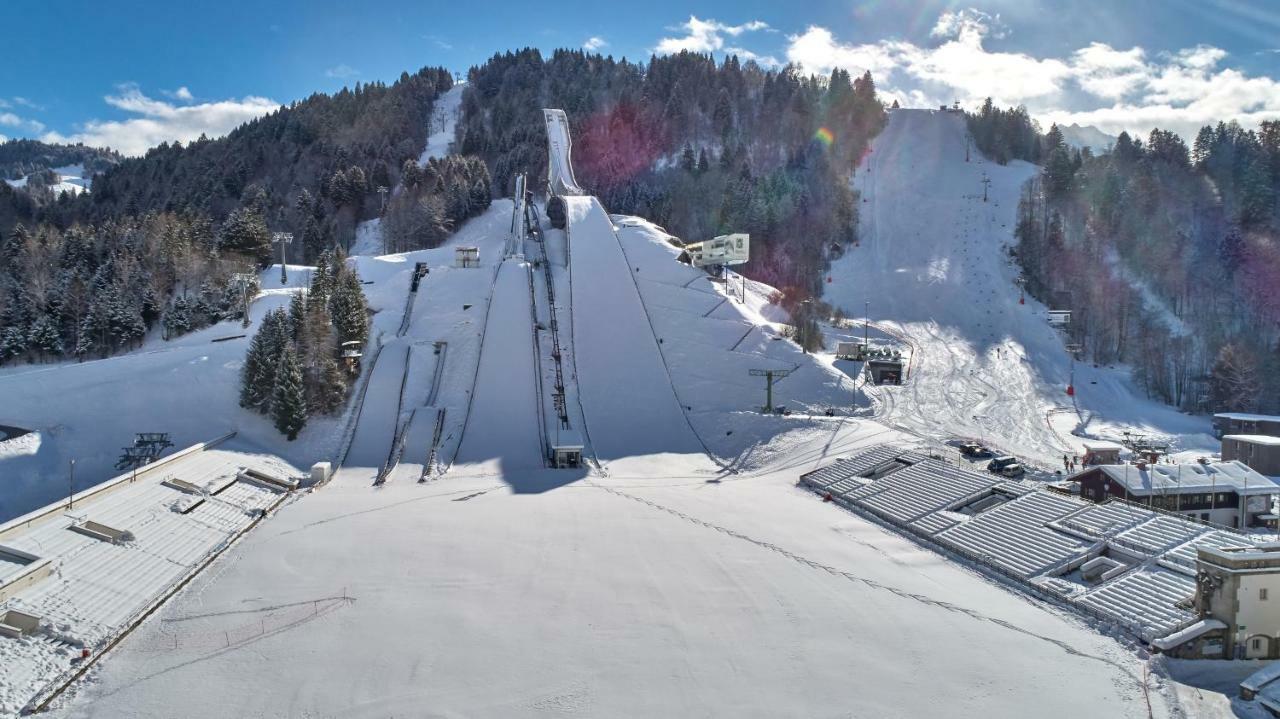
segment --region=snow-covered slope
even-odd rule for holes
[[[595,197],[567,197],[570,269],[572,280],[571,301],[578,385],[590,439],[597,459],[606,460],[629,456],[671,453],[700,455],[703,451],[679,404],[645,308],[610,218]]]
[[[864,301],[869,301],[871,321],[904,341],[911,352],[911,374],[905,386],[873,388],[879,419],[940,440],[956,435],[982,439],[1053,469],[1062,467],[1062,454],[1082,454],[1079,439],[1069,433],[1080,424],[1091,434],[1118,437],[1122,427],[1171,438],[1183,448],[1212,449],[1207,422],[1179,414],[1171,408],[1136,396],[1123,371],[1075,365],[1078,410],[1065,392],[1070,380],[1070,362],[1060,335],[1047,324],[1046,307],[1031,299],[1020,305],[1016,268],[1009,255],[1021,185],[1038,170],[1020,160],[1001,167],[976,154],[966,163],[964,118],[953,113],[905,109],[892,111],[887,128],[877,138],[853,180],[861,195],[860,244],[832,264],[824,298],[855,316],[862,315]],[[988,201],[983,202],[983,176],[989,179]]]
[[[426,146],[419,160],[420,164],[425,164],[430,158],[441,158],[449,154],[450,147],[454,140],[457,122],[460,116],[462,95],[466,84],[459,82],[437,99],[433,109],[428,129],[429,134]]]
[[[539,419],[539,398],[535,381],[536,357],[534,353],[529,264],[510,257],[499,268],[488,310],[471,408],[458,456],[458,463],[475,464],[497,459],[503,473],[543,467],[543,444]]]

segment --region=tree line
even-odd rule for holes
[[[578,180],[613,212],[645,215],[687,241],[701,241],[729,231],[752,234],[751,263],[741,269],[750,276],[783,288],[795,300],[818,294],[825,262],[856,238],[857,208],[849,177],[886,117],[869,73],[855,79],[841,69],[826,77],[806,76],[793,67],[770,71],[731,55],[719,63],[708,55],[684,52],[635,63],[575,50],[557,50],[547,59],[535,48],[499,54],[470,72],[458,134],[462,151],[485,159],[496,187],[509,189],[513,175],[526,172],[536,183],[546,176],[547,150],[542,107],[565,109],[574,138],[573,159]]]
[[[1226,121],[1202,128],[1190,148],[1178,134],[1156,128],[1144,140],[1122,132],[1109,152],[1099,154],[1068,147],[1056,125],[1042,135],[1022,110],[992,111],[989,104],[969,118],[971,131],[980,148],[986,138],[997,138],[994,157],[1040,160],[1043,171],[1026,189],[1020,203],[1016,255],[1031,293],[1053,307],[1073,310],[1071,336],[1095,363],[1127,363],[1150,396],[1192,411],[1280,411],[1280,121],[1264,121],[1256,131]]]
[[[276,428],[292,442],[312,414],[329,414],[338,410],[346,400],[349,376],[341,351],[348,342],[362,348],[368,338],[369,322],[366,302],[358,275],[340,251],[321,253],[308,290],[293,294],[288,310],[277,308],[267,313],[250,343],[241,372],[240,406],[270,416]]]

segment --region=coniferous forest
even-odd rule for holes
[[[750,232],[752,262],[741,269],[749,276],[781,288],[790,304],[818,294],[825,261],[856,238],[856,202],[847,180],[886,117],[869,73],[855,79],[841,69],[826,77],[805,76],[793,67],[769,71],[731,55],[719,63],[707,55],[683,52],[636,63],[570,50],[558,50],[548,59],[535,49],[499,54],[470,73],[459,134],[462,153],[485,158],[498,189],[508,188],[514,175],[523,171],[537,182],[546,176],[547,151],[542,107],[564,108],[572,125],[574,172],[586,191],[598,195],[610,212],[644,215],[687,242],[701,241],[726,232]]]
[[[499,54],[470,71],[453,156],[419,163],[433,104],[454,83],[448,72],[434,68],[295,102],[217,139],[160,145],[137,159],[85,148],[16,141],[0,146],[7,173],[34,172],[66,159],[97,169],[90,194],[53,196],[0,185],[0,362],[102,357],[135,347],[153,330],[168,339],[242,313],[241,288],[232,277],[272,262],[271,232],[292,232],[294,261],[325,265],[351,244],[357,222],[380,216],[387,252],[438,246],[457,226],[509,191],[515,174],[525,172],[537,182],[547,171],[542,107],[565,108],[572,125],[577,179],[613,212],[644,215],[688,242],[732,231],[752,234],[752,259],[743,274],[779,287],[787,307],[819,294],[825,265],[856,239],[857,201],[847,179],[887,119],[871,75],[807,76],[790,67],[770,71],[736,58],[680,53],[636,63],[570,49],[544,55],[527,49]],[[1280,407],[1280,125],[1270,121],[1254,132],[1226,122],[1202,130],[1191,147],[1173,133],[1158,129],[1142,140],[1123,134],[1109,153],[1070,148],[1055,127],[1044,134],[1024,108],[998,109],[989,101],[967,116],[975,145],[998,163],[1023,159],[1043,166],[1023,197],[1014,252],[1033,296],[1074,313],[1072,334],[1092,362],[1130,364],[1150,395],[1187,409]],[[290,339],[307,411],[332,409],[316,378],[335,375],[316,352],[348,335],[317,339],[333,297],[312,298],[292,313]],[[273,412],[275,384],[245,405]],[[265,340],[282,360],[281,340]]]
[[[1145,140],[1122,133],[1109,152],[1097,154],[1067,146],[1056,126],[1042,135],[1023,109],[999,111],[989,103],[968,118],[975,143],[996,160],[1024,159],[1042,164],[1042,172],[1024,191],[1017,230],[1016,258],[1023,271],[1029,292],[1055,308],[1072,310],[1072,335],[1092,362],[1129,364],[1150,396],[1192,411],[1280,411],[1280,121],[1264,121],[1256,132],[1229,121],[1203,127],[1190,147],[1177,134],[1156,128]]]

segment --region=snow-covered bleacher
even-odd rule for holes
[[[1113,536],[1155,516],[1154,512],[1120,502],[1111,502],[1106,504],[1087,506],[1078,512],[1058,520],[1055,524],[1061,529],[1090,538],[1100,538]]]
[[[1194,596],[1196,548],[1241,546],[1254,543],[1244,535],[1212,529],[1193,520],[1115,500],[1100,505],[1043,490],[1030,483],[1013,483],[883,445],[805,476],[802,482],[821,492],[825,492],[977,562],[996,569],[1126,627],[1148,641],[1174,633],[1196,620],[1188,602]],[[896,460],[902,465],[886,473]]]
[[[1189,521],[1181,517],[1166,515],[1159,515],[1132,528],[1115,535],[1111,542],[1121,547],[1148,555],[1155,555],[1185,543],[1206,532],[1207,528]]]
[[[1194,576],[1196,572],[1195,562],[1198,548],[1203,547],[1220,549],[1230,547],[1243,547],[1255,544],[1254,540],[1247,536],[1227,531],[1215,530],[1199,536],[1188,542],[1169,551],[1160,557],[1159,563],[1171,569]]]
[[[955,467],[938,461],[928,460],[904,468],[848,495],[850,500],[878,515],[904,525],[931,512],[948,507],[998,484],[1000,480],[992,475],[985,475]]]
[[[1080,557],[1088,550],[1090,543],[1047,527],[1046,523],[1080,509],[1080,501],[1038,490],[977,515],[967,522],[938,534],[934,539],[972,557],[981,559],[1025,579]]]
[[[6,706],[16,711],[72,671],[82,645],[94,654],[126,630],[146,611],[285,496],[284,488],[238,480],[236,475],[247,469],[282,477],[297,473],[272,457],[205,448],[184,453],[159,466],[111,481],[79,496],[69,510],[64,501],[0,525],[4,546],[48,560],[56,567],[55,574],[21,589],[0,603],[0,613],[12,609],[39,617],[41,629],[19,637],[0,637],[0,715]],[[71,531],[86,525],[111,529],[115,533]]]
[[[925,457],[888,445],[881,445],[850,458],[842,459],[830,465],[801,476],[801,482],[816,489],[831,490],[838,483],[842,483],[846,490],[853,485],[860,486],[865,483],[861,476],[872,472],[882,465],[893,462],[902,462],[906,463],[924,461]]]
[[[1187,606],[1195,593],[1194,580],[1182,574],[1157,568],[1143,567],[1125,574],[1075,598],[1075,602],[1104,617],[1128,627],[1146,641],[1166,636],[1194,621],[1197,615]]]

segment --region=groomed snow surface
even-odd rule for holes
[[[336,483],[281,511],[122,645],[61,716],[170,716],[177,705],[188,716],[693,716],[894,716],[1003,717],[1146,716],[1141,663],[1131,652],[1060,611],[1029,601],[887,531],[835,509],[794,486],[795,470],[712,484],[702,475],[589,479],[538,493],[518,493],[508,477],[473,476],[457,467],[445,480],[424,485],[390,483],[379,491]],[[557,485],[555,470],[517,471],[516,483]],[[842,433],[853,447],[880,431],[870,422]],[[223,643],[212,639],[262,621],[272,632],[241,632]],[[1169,715],[1162,696],[1152,688],[1155,716]]]

